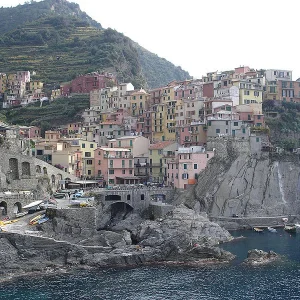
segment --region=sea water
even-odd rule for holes
[[[176,300],[180,299],[231,300],[256,299],[254,300],[276,299],[281,300],[300,299],[300,257],[299,253],[300,247],[300,232],[294,236],[280,229],[278,233],[245,231],[232,232],[234,236],[242,235],[247,237],[221,246],[235,254],[237,258],[229,264],[202,267],[167,266],[160,266],[129,268],[113,268],[90,271],[79,271],[69,274],[62,274],[49,277],[38,277],[20,278],[0,285],[0,299],[23,299],[125,299],[149,300],[156,299],[169,299]],[[249,267],[242,264],[247,255],[247,251],[255,248],[265,250],[272,250],[286,257],[282,262],[256,267]]]

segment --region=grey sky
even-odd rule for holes
[[[123,33],[147,49],[166,59],[188,71],[192,76],[199,77],[209,71],[226,70],[242,65],[247,65],[254,68],[268,68],[289,69],[294,71],[293,76],[294,81],[300,76],[300,67],[297,62],[298,52],[298,37],[297,33],[300,3],[296,0],[254,0],[250,1],[236,0],[216,0],[212,1],[196,0],[185,1],[173,0],[153,0],[149,1],[133,0],[117,0],[111,1],[89,0],[72,0],[80,5],[81,9],[94,19],[101,23],[104,28],[111,27]],[[0,6],[13,6],[24,3],[26,0],[0,0]]]

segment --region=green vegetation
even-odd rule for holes
[[[61,98],[47,104],[46,105],[44,101],[42,108],[39,102],[33,105],[29,105],[25,107],[13,109],[6,110],[2,110],[2,112],[5,116],[8,122],[12,124],[16,124],[30,126],[28,125],[39,126],[42,130],[42,135],[45,130],[72,122],[81,121],[81,113],[84,109],[89,107],[89,94],[77,94],[69,98]]]
[[[45,1],[36,2],[34,1],[28,1],[23,5],[19,5],[15,7],[6,8],[2,7],[0,10],[0,23],[1,33],[10,32],[22,26],[27,23],[33,22],[42,18],[46,16],[74,16],[80,20],[83,21],[91,26],[98,28],[102,28],[100,24],[89,17],[86,13],[81,11],[78,4],[69,2],[64,0],[47,0]]]
[[[148,87],[152,88],[162,86],[175,79],[182,80],[190,77],[188,73],[159,57],[142,48],[127,37],[113,29],[102,29],[100,24],[87,17],[85,13],[81,12],[78,5],[62,0],[47,0],[40,2],[34,2],[12,8],[0,8],[0,24],[2,28],[0,38],[0,72],[7,73],[23,70],[36,71],[36,79],[41,80],[47,84],[47,88],[51,89],[59,83],[69,81],[78,75],[94,71],[106,71],[115,73],[120,81],[127,82],[132,82],[135,87]]]
[[[289,150],[300,147],[300,103],[284,102],[280,102],[272,100],[267,100],[263,102],[263,111],[266,116],[266,123],[270,129],[270,134],[271,142],[275,145],[283,148]]]

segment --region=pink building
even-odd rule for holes
[[[28,138],[33,139],[40,138],[41,136],[41,129],[39,127],[35,126],[28,126],[30,127],[24,126],[20,126],[20,133],[24,138]]]
[[[103,177],[103,184],[109,186],[117,184],[134,184],[139,183],[140,179],[134,175],[134,160],[132,155],[129,149],[125,148],[117,148],[99,147],[94,151],[95,163],[95,177]]]
[[[167,184],[174,187],[182,189],[186,189],[190,185],[196,184],[199,173],[206,168],[208,162],[214,155],[214,151],[205,151],[204,147],[198,146],[194,146],[187,148],[179,148],[177,153],[175,159],[172,159],[167,162]]]
[[[117,82],[116,78],[113,74],[109,73],[104,73],[100,74],[96,72],[92,72],[94,73],[91,73],[79,76],[70,82],[61,86],[61,95],[66,96],[70,95],[72,93],[89,93],[93,90],[98,90],[106,87],[108,82],[112,82],[116,84]]]

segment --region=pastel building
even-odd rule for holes
[[[149,174],[150,178],[150,181],[160,183],[166,182],[167,175],[166,171],[166,167],[167,159],[175,156],[175,152],[178,148],[178,143],[173,141],[162,141],[154,144],[151,144],[149,148],[149,164],[150,170]]]
[[[102,177],[105,184],[109,186],[117,184],[134,184],[139,183],[140,179],[134,175],[134,161],[133,156],[130,150],[126,148],[118,148],[102,147],[98,147],[95,151],[95,177]]]
[[[179,148],[176,154],[176,158],[168,159],[167,164],[167,185],[175,187],[181,189],[185,189],[189,186],[197,183],[198,176],[200,172],[206,168],[208,162],[214,155],[214,151],[205,151],[205,148],[198,146],[194,146],[186,148]]]

